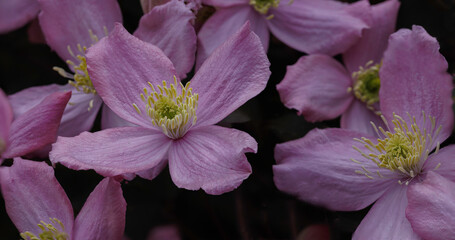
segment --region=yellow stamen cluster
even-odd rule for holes
[[[168,87],[165,80],[161,86],[159,85],[154,87],[149,81],[151,92],[144,88],[140,96],[145,105],[146,114],[150,117],[154,126],[159,126],[164,134],[173,139],[177,139],[181,137],[195,124],[197,119],[196,114],[198,103],[198,94],[192,94],[192,88],[189,87],[190,83],[189,81],[185,86],[181,83],[177,83],[176,77],[174,75],[174,84],[172,84]],[[134,102],[133,106],[139,114],[142,114],[140,109]],[[177,89],[179,86],[181,89],[180,94]]]
[[[278,7],[280,0],[250,0],[250,2],[249,4],[253,6],[256,11],[264,15],[266,15],[271,7],[275,8]],[[271,18],[274,16],[272,15],[271,15],[267,18]]]
[[[377,127],[373,122],[372,125],[380,138],[377,139],[376,143],[364,137],[355,140],[363,144],[369,152],[368,154],[364,152],[357,147],[353,146],[362,156],[374,162],[378,167],[388,169],[393,172],[397,171],[407,178],[411,179],[421,172],[422,165],[427,159],[435,138],[441,130],[441,125],[435,132],[435,118],[430,116],[428,118],[431,122],[431,127],[428,132],[425,126],[421,129],[416,122],[415,117],[408,116],[410,125],[400,116],[394,114],[393,122],[393,130],[389,127],[388,123],[382,115],[382,117],[388,129],[387,131],[381,127]],[[362,171],[358,170],[357,173],[362,174],[372,179],[371,172],[364,167]],[[424,121],[423,126],[426,124],[426,117],[424,112],[422,112]],[[439,149],[439,141],[436,145],[436,154]],[[352,161],[361,164],[359,161],[352,159]],[[382,177],[378,170],[378,175]],[[406,185],[410,182],[406,180]]]
[[[32,233],[27,231],[28,232],[21,233],[20,236],[25,240],[68,240],[69,238],[68,234],[65,231],[65,230],[64,226],[62,222],[56,218],[50,218],[51,224],[46,223],[43,221],[39,224],[38,225],[42,232],[37,236]],[[60,226],[60,230],[53,226],[56,225]]]
[[[352,76],[355,81],[353,88],[348,88],[349,92],[353,91],[354,96],[361,101],[366,103],[367,105],[371,105],[379,101],[379,94],[380,84],[379,71],[381,64],[372,65],[374,61],[369,61],[364,67],[360,67],[359,71],[353,73]]]

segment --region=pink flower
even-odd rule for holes
[[[83,133],[73,138],[59,137],[49,157],[53,163],[59,162],[74,170],[93,169],[103,176],[113,176],[136,173],[143,178],[152,179],[169,163],[169,170],[174,183],[179,187],[194,190],[201,188],[210,194],[220,194],[235,189],[251,174],[251,167],[246,158],[244,152],[257,152],[257,143],[252,137],[241,131],[213,125],[264,89],[270,74],[268,60],[257,36],[249,30],[248,24],[215,51],[201,67],[189,84],[181,84],[173,65],[159,49],[130,35],[121,25],[117,25],[112,34],[90,49],[87,55],[88,69],[98,93],[112,110],[122,118],[139,126],[109,129],[95,133]]]
[[[270,0],[266,1],[252,0],[204,0],[203,3],[216,7],[217,11],[205,23],[198,34],[199,43],[198,47],[197,66],[201,65],[204,60],[223,42],[243,25],[246,21],[250,21],[253,31],[259,36],[264,47],[267,51],[270,31],[280,40],[291,47],[307,53],[321,53],[329,55],[335,55],[343,52],[352,45],[360,38],[363,29],[368,28],[371,20],[368,0],[350,4],[342,3],[337,1],[305,0]]]
[[[433,239],[453,239],[455,232],[454,226],[455,222],[455,191],[454,172],[448,179],[434,172],[429,172],[423,182],[411,185],[407,191],[408,203],[406,211],[406,216],[415,232],[424,239],[432,240]],[[452,144],[449,148],[455,148]]]
[[[390,0],[371,7],[373,21],[370,29],[364,30],[362,37],[355,45],[343,54],[344,63],[346,67],[342,66],[338,61],[326,55],[315,54],[300,58],[295,65],[288,67],[286,75],[281,83],[276,86],[282,101],[286,107],[295,109],[309,121],[313,122],[331,119],[337,117],[341,114],[341,127],[367,133],[374,134],[369,122],[371,121],[378,123],[382,122],[376,112],[380,111],[379,106],[379,90],[380,86],[379,71],[383,54],[386,49],[388,39],[395,29],[395,23],[400,3],[396,0]]]
[[[37,16],[39,12],[39,3],[35,0],[13,0],[15,1],[7,0],[0,0],[0,33],[6,33],[10,31],[14,30],[23,26]]]
[[[451,76],[447,72],[447,63],[442,55],[438,53],[439,45],[435,38],[428,35],[422,27],[414,26],[412,30],[401,30],[391,35],[388,47],[384,54],[382,66],[380,71],[381,83],[379,94],[381,110],[385,121],[385,127],[376,128],[376,136],[345,129],[315,129],[300,139],[277,145],[275,152],[277,163],[274,167],[274,182],[280,190],[296,195],[302,200],[334,210],[345,211],[353,211],[362,209],[375,202],[375,203],[354,234],[353,239],[419,239],[404,214],[408,201],[406,194],[408,186],[420,181],[428,172],[433,171],[449,179],[454,179],[455,165],[452,160],[455,148],[450,146],[439,150],[440,144],[450,135],[453,128],[453,116],[451,92],[453,88]]]
[[[16,158],[12,167],[0,168],[0,184],[8,215],[19,231],[24,239],[37,239],[32,237],[41,237],[38,239],[81,239],[102,240],[107,239],[122,240],[125,224],[126,203],[123,197],[120,183],[110,178],[103,179],[91,193],[75,220],[71,203],[60,184],[54,176],[54,169],[43,162],[35,162]]]
[[[60,92],[54,93],[46,97],[33,108],[25,112],[20,117],[14,118],[12,110],[6,95],[0,89],[0,164],[3,159],[22,156],[30,153],[48,144],[55,142],[57,132],[64,109],[71,95],[71,92]]]

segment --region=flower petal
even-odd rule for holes
[[[216,49],[226,41],[233,35],[238,32],[248,20],[250,23],[251,30],[258,35],[265,50],[269,49],[268,48],[270,34],[265,21],[264,17],[257,12],[251,7],[247,5],[246,6],[242,5],[224,9],[218,9],[204,24],[198,33],[198,44],[196,70],[202,65],[202,64],[214,51]]]
[[[230,1],[222,0],[202,0],[202,1],[204,4],[216,7],[229,7],[237,5],[247,5],[249,4],[249,0],[228,0]]]
[[[0,33],[2,34],[16,29],[21,27],[34,18],[38,15],[39,11],[39,3],[35,0],[13,0],[15,1],[7,0],[0,0]]]
[[[43,162],[35,162],[18,158],[14,158],[14,164],[10,167],[2,167],[0,170],[0,180],[1,188],[7,212],[12,221],[20,232],[30,231],[36,235],[42,232],[37,224],[43,221],[47,223],[51,223],[49,218],[56,218],[63,223],[67,234],[71,236],[74,218],[71,203],[62,187],[54,176],[54,169]]]
[[[192,69],[195,61],[196,45],[197,39],[195,30],[191,22],[195,17],[195,16],[183,1],[172,0],[166,4],[154,7],[151,11],[143,16],[140,21],[138,28],[134,33],[134,36],[146,42],[151,43],[160,48],[173,63],[181,79],[185,78],[187,73]]]
[[[78,1],[66,0],[53,1],[55,0],[38,0],[42,10],[39,16],[39,20],[48,45],[64,60],[74,60],[68,49],[68,45],[77,56],[78,49],[77,45],[89,47],[96,42],[91,36],[90,31],[99,38],[105,37],[107,31],[112,31],[115,22],[122,22],[122,17],[119,5],[116,0],[82,0]]]
[[[193,190],[197,190],[201,188],[207,193],[216,195],[231,191],[238,187],[251,173],[251,167],[247,160],[245,152],[257,152],[257,144],[255,140],[246,133],[235,129],[224,128],[217,126],[207,126],[190,130],[184,137],[177,141],[173,142],[172,146],[169,152],[169,167],[171,176],[173,181],[178,187]]]
[[[308,55],[300,58],[296,64],[288,66],[286,74],[281,83],[277,85],[277,89],[280,95],[281,100],[286,107],[298,110],[298,113],[304,116],[306,120],[313,122],[331,119],[335,118],[345,111],[353,100],[352,94],[346,90],[351,86],[351,80],[350,76],[342,65],[331,57],[324,55]]]
[[[336,1],[303,0],[299,1],[293,1],[291,5],[286,1],[282,1],[277,9],[270,9],[270,14],[274,16],[267,23],[271,32],[279,39],[293,48],[311,54],[316,53],[320,53],[332,56],[343,52],[350,47],[361,37],[363,29],[368,28],[371,21],[370,12],[370,7],[368,1],[361,1],[351,4],[343,3]]]
[[[359,100],[355,99],[342,115],[340,123],[342,129],[343,128],[348,129],[360,132],[365,133],[371,136],[377,136],[375,131],[371,124],[372,121],[376,126],[382,126],[385,130],[383,122],[381,118],[371,110],[366,107],[365,103],[359,101]]]
[[[177,74],[171,62],[160,49],[151,44],[142,41],[133,36],[126,31],[121,24],[117,24],[111,34],[89,49],[87,55],[87,61],[88,71],[92,81],[98,93],[106,104],[118,115],[125,120],[144,127],[151,127],[152,125],[149,118],[146,114],[145,105],[142,101],[140,95],[144,89],[149,87],[148,82],[161,85],[163,80],[167,82],[173,82],[174,78]],[[137,104],[142,114],[138,114],[132,104]]]
[[[407,204],[407,199],[406,195],[407,187],[396,183],[392,187],[379,198],[359,225],[353,236],[353,240],[372,239],[388,239],[392,240],[413,239],[417,240],[420,239],[413,230],[405,215],[405,211]]]
[[[428,240],[435,239],[452,239],[455,235],[455,208],[455,183],[450,181],[434,172],[430,171],[423,182],[411,185],[407,191],[408,203],[406,211],[406,216],[415,232],[421,237]]]
[[[91,193],[77,217],[74,224],[74,239],[80,239],[101,240],[105,239],[116,240],[121,240],[123,236],[125,225],[126,202],[123,196],[120,183],[110,178],[106,178],[101,181]]]
[[[136,125],[131,123],[121,118],[110,109],[107,105],[103,105],[102,111],[101,126],[102,129],[115,128],[119,127],[138,126]]]
[[[167,153],[170,146],[171,142],[165,135],[158,131],[139,127],[126,127],[122,128],[114,128],[101,131],[94,133],[84,132],[77,136],[72,138],[59,137],[53,147],[50,153],[50,160],[54,163],[60,163],[73,170],[81,170],[92,169],[103,176],[112,177],[127,173],[133,173],[154,167],[167,157]]]
[[[394,180],[390,177],[391,171],[380,168],[370,160],[363,158],[352,146],[364,149],[363,145],[352,139],[364,136],[364,134],[342,129],[316,129],[311,131],[303,138],[277,145],[275,149],[275,158],[278,164],[273,167],[275,184],[280,190],[297,196],[301,200],[326,207],[333,210],[350,211],[363,209],[379,198]],[[359,172],[365,172],[370,171],[369,175],[372,179]],[[378,177],[377,170],[385,177]],[[350,159],[355,159],[358,163]]]
[[[394,112],[407,120],[407,113],[415,117],[419,126],[423,126],[422,119],[422,110],[428,116],[435,117],[436,121],[435,127],[437,128],[442,125],[441,132],[434,142],[438,142],[442,143],[450,134],[453,128],[452,91],[453,87],[452,82],[452,78],[447,71],[448,64],[444,58],[439,52],[439,45],[436,39],[432,37],[420,26],[413,26],[412,31],[407,29],[403,29],[391,35],[386,52],[384,54],[383,64],[380,70],[381,87],[379,92],[381,111],[388,119],[392,118]],[[432,123],[427,119],[425,128],[430,129]]]
[[[218,122],[247,101],[262,91],[266,86],[270,73],[269,68],[270,64],[266,56],[259,39],[256,34],[249,30],[249,25],[247,22],[240,30],[222,45],[214,51],[212,55],[208,58],[197,72],[191,82],[193,93],[198,93],[199,95],[197,114],[198,125],[210,125]]]
[[[57,92],[48,96],[37,105],[20,116],[12,123],[9,134],[9,147],[3,155],[3,157],[8,158],[18,157],[39,149],[55,141],[63,112],[71,96],[71,92]]]
[[[167,159],[165,159],[158,163],[155,167],[145,170],[140,171],[136,173],[136,174],[142,178],[150,180],[152,180],[161,173],[162,170],[166,167],[168,163]]]
[[[384,52],[386,49],[389,36],[394,32],[398,11],[400,4],[399,0],[390,0],[371,6],[372,19],[372,23],[369,29],[365,29],[360,40],[343,54],[343,60],[350,73],[358,71],[360,66],[364,67],[367,62],[371,61],[375,64],[380,63]]]
[[[9,137],[9,132],[11,124],[13,120],[13,112],[10,104],[7,97],[6,96],[2,90],[0,88],[0,157],[3,150],[5,150]]]
[[[439,152],[431,154],[425,162],[423,168],[422,172],[434,171],[440,175],[450,180],[455,182],[455,163],[454,159],[455,153],[455,145],[449,145],[439,150]]]

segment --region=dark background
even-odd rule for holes
[[[258,154],[247,154],[248,158],[253,168],[253,173],[239,188],[231,192],[218,196],[207,195],[202,191],[190,191],[176,188],[171,179],[167,168],[157,178],[151,181],[138,178],[122,184],[127,207],[125,235],[134,240],[145,239],[151,228],[171,224],[177,227],[183,239],[294,239],[304,228],[313,224],[326,224],[330,230],[331,239],[349,239],[369,209],[356,212],[333,212],[299,201],[295,198],[277,190],[273,182],[272,166],[275,162],[273,156],[274,146],[278,143],[302,137],[310,130],[316,127],[322,128],[339,126],[339,119],[315,124],[307,122],[294,111],[285,108],[281,102],[275,87],[283,78],[287,66],[295,63],[303,54],[284,45],[276,39],[272,38],[268,54],[271,64],[272,75],[265,90],[258,96],[243,106],[223,123],[247,132],[257,140],[259,145]],[[64,62],[44,44],[33,44],[28,41],[27,26],[7,34],[0,35],[0,86],[8,95],[28,87],[53,83],[63,84],[67,81],[51,70],[53,66],[66,66]],[[449,63],[449,71],[454,74],[455,60],[455,0],[403,0],[398,17],[397,28],[409,28],[414,24],[423,26],[430,34],[439,40],[442,53]],[[71,171],[58,164],[55,171],[56,176],[71,200],[76,214],[80,210],[89,194],[102,178],[93,171]],[[142,14],[139,1],[119,0],[124,17],[124,25],[130,32],[134,31]],[[18,233],[5,212],[3,199],[0,197],[0,225],[1,239],[19,239]],[[455,142],[453,135],[444,145]],[[99,131],[99,118],[93,129]]]

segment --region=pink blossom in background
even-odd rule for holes
[[[396,0],[391,0],[371,6],[372,20],[371,28],[363,31],[362,38],[352,47],[343,54],[344,66],[330,56],[318,54],[301,57],[295,65],[288,67],[286,75],[281,83],[277,85],[277,89],[280,94],[280,98],[286,107],[295,109],[309,121],[313,122],[331,119],[341,116],[341,127],[348,129],[374,134],[369,121],[377,123],[383,122],[377,113],[379,110],[379,90],[380,84],[379,73],[381,61],[387,46],[387,40],[393,32],[400,3]],[[352,76],[356,71],[362,75]]]
[[[46,97],[33,108],[25,112],[20,117],[14,117],[12,109],[6,96],[0,89],[0,162],[7,158],[12,158],[22,156],[30,153],[48,144],[55,142],[57,136],[57,132],[64,109],[71,96],[71,92],[56,92]]]
[[[23,26],[37,16],[39,12],[39,3],[35,0],[0,0],[0,34],[8,32],[14,30]]]
[[[247,23],[244,27],[216,50],[201,67],[192,80],[190,85],[180,85],[175,69],[169,59],[155,46],[145,43],[130,35],[121,25],[117,25],[112,34],[91,48],[87,55],[89,72],[96,88],[105,103],[119,116],[139,126],[109,129],[94,133],[85,132],[74,138],[59,137],[49,157],[53,163],[60,163],[74,170],[92,169],[104,176],[114,176],[135,173],[146,179],[153,179],[169,162],[169,169],[173,181],[178,187],[193,190],[202,189],[210,194],[221,194],[237,188],[252,172],[244,152],[257,152],[257,142],[245,132],[214,125],[240,106],[263,90],[270,75],[269,63],[258,37],[250,31]],[[163,91],[161,95],[155,92],[160,89]]]
[[[198,34],[198,45],[197,66],[201,65],[204,60],[222,43],[242,26],[246,21],[250,21],[252,29],[260,38],[265,50],[268,49],[270,32],[280,40],[291,47],[306,53],[320,53],[332,56],[343,52],[354,44],[362,36],[362,30],[368,28],[371,22],[369,2],[364,0],[351,4],[343,3],[331,0],[327,1],[313,0],[275,0],[265,1],[243,0],[203,0],[204,4],[214,6],[217,10],[204,24]]]
[[[79,239],[102,240],[108,239],[117,240],[122,240],[125,224],[126,203],[123,197],[120,183],[110,178],[103,179],[90,194],[75,220],[73,209],[70,201],[55,177],[53,168],[42,162],[37,162],[16,158],[12,167],[6,167],[0,168],[0,184],[8,215],[21,234],[24,239],[31,239],[32,235],[37,236],[43,234],[50,239]],[[46,227],[45,231],[39,228],[38,223]],[[51,229],[57,230],[52,233]]]
[[[455,235],[455,230],[453,226],[455,225],[455,182],[453,182],[454,177],[450,177],[451,181],[434,172],[429,172],[423,182],[411,185],[407,191],[408,203],[406,211],[406,215],[413,229],[418,235],[424,239],[432,240],[441,239],[453,239]]]
[[[273,167],[275,184],[281,190],[298,196],[299,199],[337,211],[353,211],[362,209],[374,203],[369,212],[360,224],[354,234],[353,239],[420,239],[404,215],[409,200],[405,194],[411,185],[417,184],[429,172],[433,171],[450,180],[455,180],[454,147],[449,146],[439,150],[440,144],[451,134],[453,127],[453,117],[451,92],[453,88],[451,75],[447,73],[447,63],[439,51],[439,45],[434,37],[429,36],[422,27],[415,26],[410,30],[401,30],[391,35],[380,72],[381,84],[379,95],[382,114],[388,123],[377,131],[377,136],[345,129],[316,129],[311,131],[303,138],[277,145],[275,152],[277,164]]]

